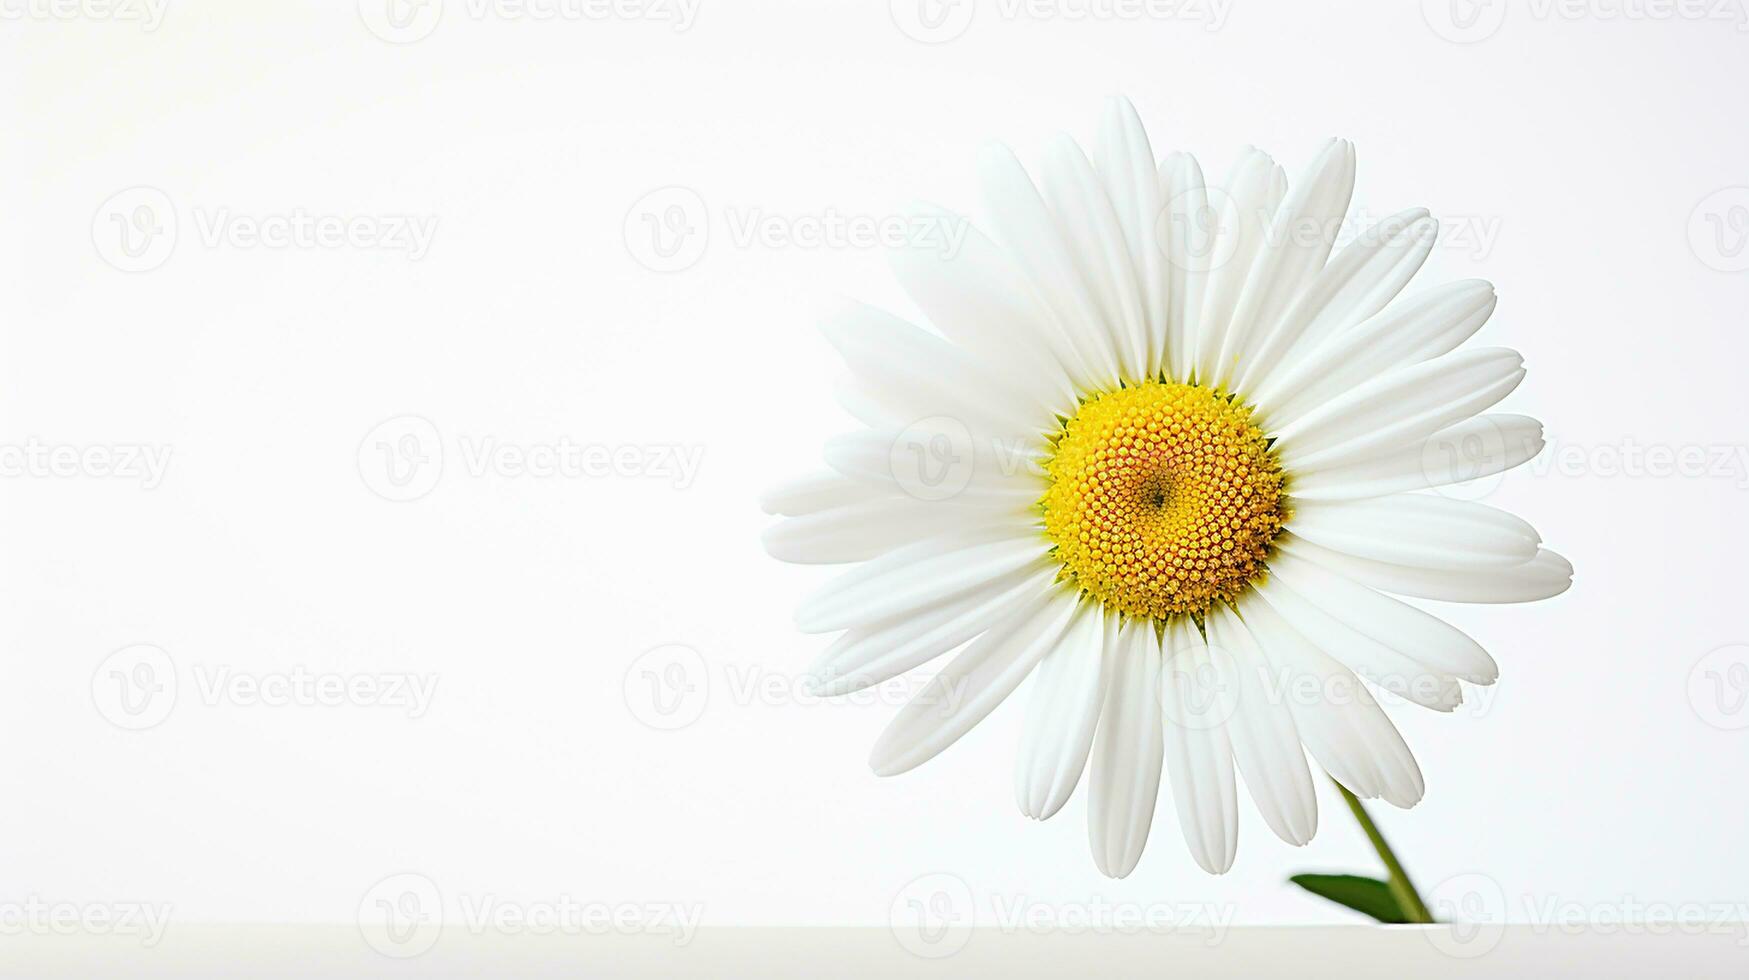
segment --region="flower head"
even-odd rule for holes
[[[1267,154],[1248,148],[1220,187],[1209,186],[1192,156],[1155,157],[1133,108],[1121,100],[1110,106],[1093,159],[1067,138],[1054,144],[1034,180],[1007,149],[992,149],[981,164],[994,236],[971,230],[955,253],[895,252],[893,268],[932,331],[864,306],[847,306],[825,325],[850,368],[841,401],[864,428],[827,444],[827,472],[770,491],[767,549],[786,561],[854,564],[800,607],[803,630],[839,634],[812,669],[822,694],[846,694],[954,654],[878,740],[870,763],[878,774],[902,773],[939,753],[1032,678],[1015,786],[1022,812],[1039,820],[1055,814],[1090,769],[1090,838],[1099,870],[1121,878],[1142,855],[1164,771],[1192,856],[1211,873],[1230,868],[1236,845],[1236,769],[1272,831],[1300,845],[1316,831],[1316,799],[1306,755],[1356,795],[1410,807],[1424,792],[1421,771],[1372,691],[1448,712],[1462,700],[1461,683],[1492,684],[1495,661],[1464,633],[1396,596],[1464,602],[1522,602],[1564,592],[1573,571],[1522,519],[1438,488],[1507,470],[1542,449],[1541,424],[1520,415],[1485,414],[1523,379],[1521,358],[1506,348],[1461,348],[1495,309],[1492,286],[1471,280],[1404,294],[1431,248],[1438,225],[1418,208],[1388,218],[1335,249],[1355,182],[1353,147],[1331,140],[1292,188]]]

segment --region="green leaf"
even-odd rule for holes
[[[1342,874],[1302,874],[1291,877],[1290,881],[1315,894],[1385,923],[1407,923],[1413,921],[1401,908],[1385,881],[1362,876]]]

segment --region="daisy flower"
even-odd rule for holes
[[[850,694],[952,654],[879,738],[869,761],[878,775],[903,773],[942,752],[1032,677],[1014,782],[1020,810],[1036,820],[1056,814],[1088,772],[1090,845],[1099,871],[1120,878],[1134,869],[1149,834],[1163,773],[1190,853],[1207,872],[1225,872],[1235,859],[1240,777],[1270,830],[1291,844],[1305,844],[1316,830],[1316,798],[1307,756],[1353,794],[1408,808],[1424,794],[1419,767],[1373,691],[1445,712],[1462,702],[1461,682],[1492,684],[1498,668],[1487,652],[1458,629],[1393,595],[1465,603],[1529,602],[1565,591],[1573,569],[1520,518],[1437,488],[1506,471],[1542,449],[1541,424],[1518,414],[1485,414],[1524,378],[1522,358],[1509,348],[1464,346],[1496,306],[1491,284],[1473,279],[1404,293],[1433,246],[1438,224],[1420,208],[1393,215],[1335,248],[1353,190],[1356,156],[1348,141],[1330,140],[1294,186],[1267,154],[1247,147],[1222,185],[1207,184],[1195,158],[1177,152],[1157,161],[1134,109],[1121,99],[1109,107],[1092,157],[1066,136],[1051,146],[1033,176],[1002,146],[979,160],[991,235],[937,209],[918,214],[966,230],[958,250],[898,249],[892,267],[930,329],[858,304],[832,314],[823,329],[849,365],[839,400],[863,428],[827,442],[824,472],[770,490],[765,548],[783,561],[853,565],[800,605],[802,631],[838,634],[809,672],[822,695]]]

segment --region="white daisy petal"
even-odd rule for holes
[[[1266,603],[1252,597],[1239,603],[1239,614],[1271,664],[1282,673],[1282,689],[1291,693],[1289,701],[1299,734],[1309,752],[1332,777],[1360,798],[1382,798],[1399,807],[1413,806],[1424,794],[1424,782],[1420,769],[1403,738],[1355,674],[1301,637]]]
[[[1035,391],[1035,398],[1060,410],[1075,405],[1076,389],[1059,358],[1055,326],[1033,296],[1024,275],[992,240],[961,216],[925,205],[916,205],[909,217],[963,233],[961,244],[950,252],[916,248],[888,250],[888,261],[896,279],[934,327],[947,338],[984,359],[992,368]]]
[[[1053,568],[1024,569],[989,581],[973,591],[909,614],[849,630],[832,643],[810,669],[818,695],[835,696],[852,693],[896,677],[958,647],[1012,617],[1026,616],[1030,603],[1038,600],[1055,575]]]
[[[920,419],[900,431],[863,430],[829,438],[823,446],[823,459],[832,468],[847,477],[886,490],[917,496],[939,489],[944,497],[988,500],[1010,512],[1035,502],[1043,489],[1044,444],[1029,439],[1012,441],[975,430],[947,416]]]
[[[1450,352],[1474,334],[1491,316],[1497,301],[1492,285],[1482,280],[1464,280],[1405,298],[1357,325],[1334,334],[1315,349],[1298,357],[1292,368],[1279,373],[1278,387],[1257,396],[1270,426],[1279,429],[1373,377]]]
[[[1031,615],[1017,618],[984,634],[934,676],[919,694],[901,710],[876,742],[868,762],[876,775],[887,776],[907,771],[936,756],[971,729],[1014,691],[1045,655],[1055,649],[1073,619],[1079,602],[1074,592],[1053,586],[1047,594],[1040,597]]]
[[[1036,669],[1017,761],[1015,787],[1017,803],[1024,815],[1041,821],[1055,814],[1068,800],[1086,768],[1105,694],[1106,666],[1112,644],[1111,618],[1095,604],[1086,604],[1052,653]]]
[[[1055,331],[1053,347],[1080,391],[1098,390],[1116,380],[1120,369],[1097,305],[1077,273],[1077,264],[1057,220],[1029,175],[1010,149],[994,144],[980,153],[979,170],[987,209],[999,237],[1049,316]]]
[[[1300,553],[1290,534],[1277,540],[1277,552],[1270,562],[1272,573],[1281,578],[1286,584],[1355,631],[1428,667],[1474,683],[1488,685],[1498,678],[1498,668],[1492,657],[1470,637],[1434,616],[1323,567]]]
[[[1127,238],[1104,187],[1080,147],[1068,136],[1059,136],[1045,158],[1041,190],[1054,216],[1095,321],[1077,328],[1103,338],[1104,354],[1100,364],[1114,371],[1107,384],[1117,380],[1141,381],[1147,354],[1147,323],[1138,280],[1131,265]]]
[[[1165,348],[1156,359],[1155,369],[1174,379],[1186,380],[1194,373],[1208,263],[1219,224],[1219,214],[1210,206],[1204,176],[1194,156],[1174,152],[1161,163],[1159,178],[1163,203],[1158,216],[1159,244],[1165,255],[1167,318],[1164,338]]]
[[[1356,501],[1305,501],[1296,503],[1287,528],[1298,538],[1358,557],[1413,566],[1442,569],[1507,568],[1535,558],[1541,538],[1527,522],[1504,511],[1481,504],[1430,494],[1407,493]]]
[[[1395,371],[1353,387],[1340,396],[1271,434],[1279,440],[1282,465],[1291,471],[1341,465],[1378,456],[1381,451],[1415,442],[1482,412],[1506,396],[1525,376],[1521,355],[1504,347],[1455,352]]]
[[[1237,805],[1233,758],[1221,701],[1214,695],[1221,686],[1204,638],[1188,617],[1177,617],[1166,626],[1165,663],[1162,670],[1160,693],[1165,721],[1164,752],[1176,814],[1188,848],[1199,866],[1211,874],[1223,874],[1232,867],[1237,845]]]
[[[1231,365],[1222,362],[1227,350],[1226,336],[1285,190],[1285,175],[1267,154],[1248,146],[1234,167],[1224,187],[1210,192],[1210,207],[1219,212],[1218,227],[1210,251],[1196,339],[1195,377],[1203,384],[1227,376]]]
[[[1268,825],[1283,840],[1298,847],[1308,842],[1316,832],[1317,814],[1316,795],[1291,710],[1273,690],[1270,667],[1250,633],[1230,607],[1213,606],[1205,621],[1210,647],[1226,675],[1234,705],[1227,726],[1235,759],[1251,796]]]
[[[889,497],[786,519],[768,527],[761,538],[768,554],[780,560],[799,564],[828,564],[864,561],[977,520],[977,511],[945,502],[931,502],[901,497]],[[1023,525],[1018,517],[1014,522],[1017,532]]]
[[[1164,754],[1160,683],[1162,651],[1153,623],[1127,619],[1119,629],[1113,656],[1108,663],[1110,674],[1090,768],[1089,838],[1095,862],[1101,873],[1118,879],[1127,876],[1139,861],[1150,831],[1158,796]]]
[[[1312,349],[1328,337],[1370,317],[1391,303],[1421,268],[1436,242],[1439,226],[1425,209],[1415,208],[1394,214],[1371,227],[1336,253],[1301,296],[1287,316],[1283,337],[1288,343],[1282,364],[1292,364],[1300,353]],[[1248,377],[1260,403],[1271,382],[1271,371],[1260,370]]]
[[[888,313],[861,304],[847,303],[823,319],[821,330],[836,348],[864,387],[892,416],[905,422],[928,416],[945,416],[958,419],[974,431],[994,437],[1036,434],[1051,415],[1047,404],[1031,400],[1021,387],[1012,384],[954,345]]]
[[[1293,472],[1291,491],[1297,503],[1312,500],[1354,500],[1438,487],[1494,476],[1530,460],[1544,448],[1541,423],[1530,417],[1507,414],[1490,414],[1473,418],[1439,431],[1423,441],[1388,450],[1373,457],[1340,465],[1304,468]]]
[[[974,590],[987,583],[1038,562],[1045,555],[1047,543],[1031,535],[1018,535],[998,529],[981,529],[977,532],[933,539],[887,553],[843,573],[801,603],[796,613],[797,625],[805,632],[833,632],[900,616]]]
[[[1559,595],[1571,587],[1573,567],[1564,557],[1546,548],[1540,548],[1532,559],[1507,568],[1441,569],[1398,565],[1319,548],[1306,541],[1299,541],[1298,549],[1321,564],[1362,584],[1388,592],[1427,599],[1467,603],[1517,603],[1535,601]]]
[[[1373,684],[1409,701],[1438,711],[1449,712],[1462,703],[1462,691],[1456,677],[1430,667],[1359,632],[1285,584],[1278,575],[1254,585],[1254,591],[1290,624],[1295,631]]]
[[[893,496],[897,491],[884,491],[864,483],[851,480],[838,473],[827,471],[796,478],[772,487],[761,495],[760,505],[765,514],[799,516]]]
[[[1110,99],[1100,129],[1096,166],[1122,229],[1130,257],[1130,269],[1138,286],[1143,307],[1140,376],[1156,377],[1163,361],[1169,320],[1167,311],[1169,275],[1166,266],[1166,253],[1159,238],[1164,200],[1156,162],[1145,130],[1130,100],[1121,97]]]
[[[1286,343],[1286,338],[1278,338],[1281,320],[1326,263],[1353,193],[1355,170],[1354,146],[1345,140],[1332,140],[1322,149],[1299,183],[1294,184],[1277,210],[1226,333],[1220,364],[1223,372],[1212,379],[1218,384],[1244,390],[1258,365],[1251,363],[1260,353]]]

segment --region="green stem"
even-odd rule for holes
[[[1434,923],[1433,919],[1409,878],[1407,873],[1370,817],[1359,799],[1338,782],[1337,787],[1342,796],[1387,869],[1389,875],[1387,885],[1402,911],[1413,923]]]

